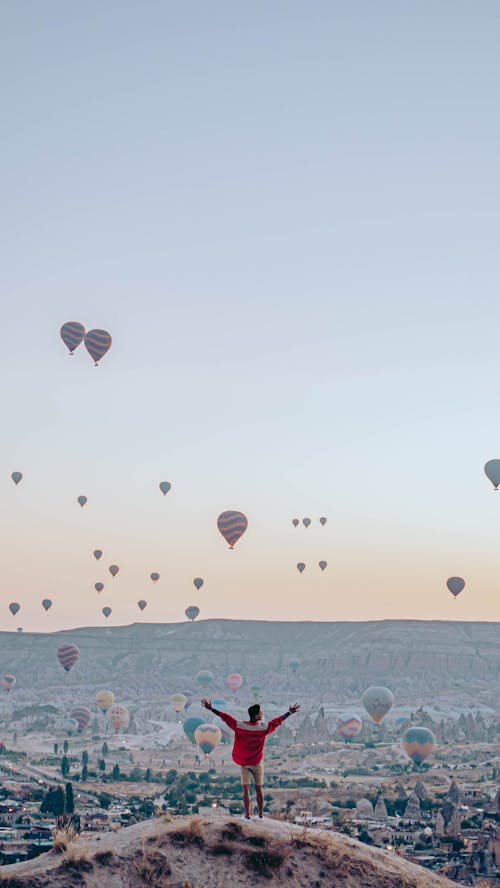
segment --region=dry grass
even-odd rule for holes
[[[133,867],[139,879],[139,886],[143,886],[149,888],[167,888],[168,885],[167,880],[171,873],[171,869],[157,841],[153,844],[149,843],[144,843],[141,850],[132,862]]]
[[[281,867],[286,859],[286,854],[281,847],[275,846],[276,847],[256,850],[242,849],[242,856],[247,868],[258,874],[267,878],[272,878]]]
[[[177,830],[168,833],[168,838],[173,842],[177,844],[194,844],[202,848],[204,844],[203,829],[203,824],[200,817],[194,816],[186,826]]]
[[[69,847],[73,845],[77,838],[77,834],[73,826],[69,824],[66,826],[55,830],[53,838],[53,853],[63,853],[67,851]]]

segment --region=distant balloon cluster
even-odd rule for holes
[[[307,528],[311,525],[312,521],[309,517],[303,517],[302,522],[303,526]],[[293,518],[291,522],[294,527],[299,526],[300,522],[300,518]],[[323,527],[327,522],[328,518],[323,516],[319,518],[319,522]]]
[[[76,348],[83,342],[87,351],[92,358],[96,367],[99,361],[103,358],[110,348],[112,343],[112,337],[107,331],[100,329],[93,329],[87,332],[82,324],[78,322],[67,322],[60,328],[60,336],[69,351],[70,355],[73,355]]]

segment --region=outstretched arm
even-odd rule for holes
[[[202,699],[201,704],[208,710],[220,718],[233,730],[235,729],[236,725],[236,719],[233,718],[233,716],[218,710],[213,707],[210,700],[206,699]]]
[[[291,715],[296,713],[300,708],[300,704],[296,703],[291,705],[287,711],[282,717],[283,720],[287,718]]]

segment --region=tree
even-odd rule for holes
[[[66,755],[67,753],[69,748],[69,744],[67,739],[65,739],[63,745],[63,750]]]
[[[109,748],[107,743],[105,740],[102,747],[102,753],[103,757],[107,757],[106,756],[109,752]]]
[[[85,763],[82,767],[81,776],[82,781],[87,781],[88,777],[88,768],[86,764]]]
[[[112,779],[117,782],[120,778],[120,771],[118,763],[115,763],[112,770]]]
[[[65,795],[61,786],[49,789],[43,799],[40,808],[40,813],[49,813],[56,817],[59,817],[63,815],[65,806]]]
[[[74,811],[74,801],[73,788],[71,782],[66,782],[65,792],[66,796],[65,803],[65,809],[67,814],[72,814]]]
[[[98,763],[98,767],[101,772],[104,773],[106,769],[106,763],[104,759],[105,758],[101,758]]]
[[[146,770],[144,778],[146,782],[150,782],[151,780],[151,769],[148,767]]]
[[[55,755],[59,754],[58,753],[59,745],[58,743],[54,743],[54,745],[53,750]]]
[[[70,768],[70,763],[66,755],[64,755],[61,761],[61,772],[64,778],[68,775]]]
[[[87,750],[83,750],[82,753],[81,759],[82,763],[82,765],[87,766],[88,764],[89,759],[89,755]]]
[[[112,799],[110,795],[107,793],[103,793],[98,796],[100,806],[105,809],[109,808]]]

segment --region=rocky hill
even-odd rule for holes
[[[77,888],[144,888],[234,888],[268,883],[289,888],[444,888],[457,884],[405,861],[394,854],[374,849],[339,834],[295,827],[283,822],[266,819],[262,822],[241,823],[238,819],[215,813],[205,818],[175,818],[170,822],[159,819],[132,826],[117,833],[85,835],[72,842],[59,841],[59,849],[29,862],[3,867],[0,882],[6,888]]]
[[[50,634],[0,633],[0,668],[17,676],[17,696],[23,689],[74,688],[81,686],[110,686],[132,697],[146,687],[153,694],[193,686],[198,670],[211,670],[215,678],[212,691],[225,688],[224,677],[231,672],[242,672],[249,687],[256,685],[292,693],[304,691],[314,686],[315,694],[359,694],[368,684],[387,683],[396,691],[417,687],[421,693],[488,683],[494,696],[499,694],[498,672],[500,664],[500,624],[423,621],[394,621],[339,623],[207,620],[193,623],[167,624],[138,624],[109,628],[84,628]],[[81,657],[69,674],[64,673],[56,658],[57,647],[66,642],[77,644]],[[295,671],[289,666],[293,659],[301,662]]]

